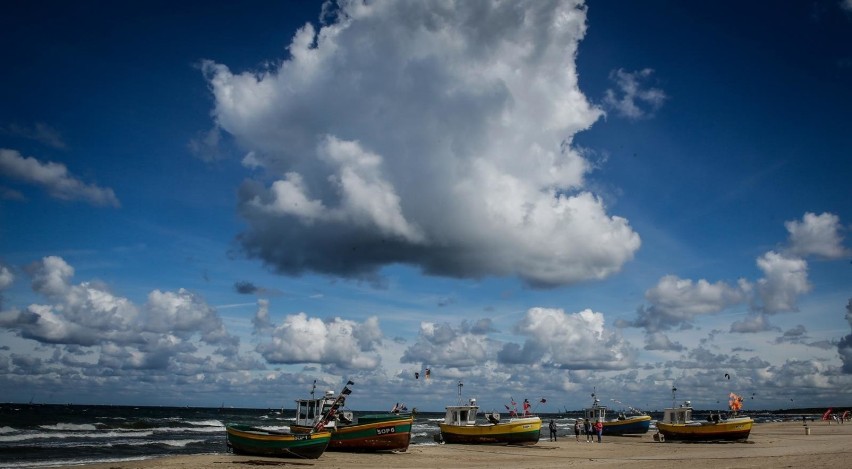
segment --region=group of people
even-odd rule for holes
[[[593,442],[593,435],[596,434],[598,443],[602,443],[603,423],[599,418],[594,424],[587,418],[583,420],[578,418],[575,422],[574,427],[575,436],[578,443],[580,440],[581,431],[586,437],[586,442]],[[557,426],[554,420],[551,418],[549,425],[550,437],[550,441],[557,441]]]

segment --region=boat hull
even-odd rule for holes
[[[339,426],[331,432],[331,440],[326,451],[353,452],[406,451],[409,447],[411,436],[411,429],[414,417],[410,416],[388,415],[371,415],[360,417],[357,424]],[[304,432],[310,429],[293,425],[290,429],[294,432]]]
[[[747,440],[754,421],[749,418],[738,418],[725,421],[721,421],[717,423],[711,422],[699,422],[681,423],[675,424],[658,422],[657,426],[659,433],[663,435],[666,441],[740,441]]]
[[[227,445],[236,454],[306,459],[315,459],[322,455],[328,446],[331,439],[331,432],[308,433],[300,434],[271,432],[245,425],[226,425],[227,439]]]
[[[530,445],[536,444],[540,440],[541,422],[540,418],[526,418],[522,419],[514,419],[508,422],[493,424],[463,425],[457,425],[439,424],[443,442],[450,444],[497,444]]]
[[[621,435],[644,434],[649,431],[651,421],[651,417],[646,415],[641,416],[632,416],[619,420],[607,421],[603,422],[603,435]]]

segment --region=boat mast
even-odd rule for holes
[[[461,380],[458,383],[457,388],[458,386],[458,405],[463,405],[462,400],[462,390],[463,384]]]

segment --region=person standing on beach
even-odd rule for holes
[[[601,443],[602,438],[603,424],[601,420],[597,420],[595,424],[594,423],[594,428],[597,435],[597,443]]]
[[[579,440],[581,429],[580,419],[576,419],[575,421],[574,428],[575,435],[577,442],[581,441]]]
[[[584,422],[584,431],[586,436],[586,440],[587,442],[591,442],[592,438],[592,426],[588,418],[586,418]]]
[[[557,427],[554,420],[552,419],[551,418],[549,425],[550,437],[550,441],[557,441]]]

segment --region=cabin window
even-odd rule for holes
[[[684,411],[679,411],[674,413],[673,423],[686,423],[691,417],[691,411],[687,410],[682,410]]]
[[[468,418],[468,411],[466,410],[461,410],[459,414],[460,418],[460,422],[467,422]]]

